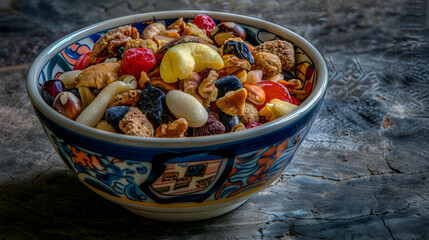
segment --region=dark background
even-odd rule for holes
[[[429,239],[429,60],[428,36],[429,32],[428,1],[322,1],[300,0],[290,1],[268,0],[209,1],[193,0],[105,0],[54,1],[50,0],[1,0],[0,8],[0,239],[273,239]],[[330,81],[324,104],[311,130],[291,164],[274,184],[231,213],[213,219],[191,223],[170,223],[148,220],[133,214],[91,192],[68,171],[47,140],[33,111],[25,90],[26,75],[32,62],[39,52],[55,40],[80,28],[104,20],[137,13],[176,9],[195,9],[231,12],[255,17],[270,21],[290,29],[307,39],[321,51],[328,65]]]

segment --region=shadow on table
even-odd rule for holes
[[[143,239],[156,239],[162,236],[174,236],[180,232],[185,235],[190,234],[186,231],[191,229],[193,234],[204,232],[203,225],[211,220],[187,223],[172,223],[149,220],[132,213],[118,205],[108,201],[90,191],[71,174],[63,173],[56,173],[47,175],[30,182],[13,185],[0,186],[0,239],[99,239],[132,239],[136,238]]]

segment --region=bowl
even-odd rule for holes
[[[138,14],[114,19],[95,24],[74,32],[56,41],[39,54],[32,64],[26,85],[28,94],[35,112],[50,142],[66,165],[86,187],[105,198],[122,206],[135,213],[148,218],[166,221],[192,221],[210,218],[232,211],[273,182],[282,172],[289,163],[308,132],[322,103],[327,86],[327,69],[323,57],[309,42],[295,33],[278,25],[262,20],[250,17],[227,13],[204,11],[166,11]],[[75,62],[82,53],[93,47],[95,41],[108,31],[122,25],[131,24],[141,32],[148,21],[162,22],[169,25],[182,16],[186,20],[191,20],[198,14],[207,14],[217,22],[228,21],[239,23],[245,28],[247,35],[246,40],[255,45],[268,40],[283,39],[292,42],[296,47],[297,76],[306,82],[305,87],[311,91],[300,106],[286,116],[254,128],[232,133],[200,137],[174,138],[142,138],[112,133],[81,125],[61,115],[45,103],[41,96],[41,87],[44,82],[72,69]]]

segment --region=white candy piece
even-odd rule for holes
[[[137,84],[135,79],[126,78],[121,81],[116,81],[111,83],[104,88],[88,106],[84,109],[76,120],[78,122],[87,126],[94,127],[102,118],[106,110],[108,105],[113,98],[118,94],[122,93],[129,90],[135,89]]]
[[[179,90],[170,90],[166,95],[166,104],[171,113],[178,118],[184,118],[187,120],[189,127],[199,127],[203,126],[206,122],[208,118],[208,112],[204,107],[196,98],[191,95],[186,93]]]

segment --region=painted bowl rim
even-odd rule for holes
[[[273,23],[263,20],[251,17],[236,14],[212,11],[184,10],[178,10],[176,11],[164,11],[144,13],[126,16],[108,20],[101,22],[82,28],[67,35],[54,42],[39,54],[32,64],[28,74],[26,86],[28,95],[33,105],[48,118],[72,132],[75,132],[92,139],[139,147],[162,148],[188,148],[230,143],[247,139],[260,137],[296,122],[307,113],[316,106],[318,102],[322,101],[327,88],[328,80],[328,71],[323,57],[315,47],[302,37],[292,31]],[[145,138],[112,133],[100,130],[80,124],[63,116],[47,105],[42,98],[37,86],[37,80],[40,72],[48,61],[66,46],[87,36],[101,31],[119,26],[144,20],[149,20],[155,17],[160,19],[177,18],[181,17],[188,18],[193,18],[198,14],[205,14],[210,16],[214,19],[226,21],[233,21],[266,30],[272,33],[291,41],[301,48],[313,61],[317,74],[317,81],[312,93],[308,97],[300,106],[286,116],[254,128],[232,133],[199,137],[175,138]]]

